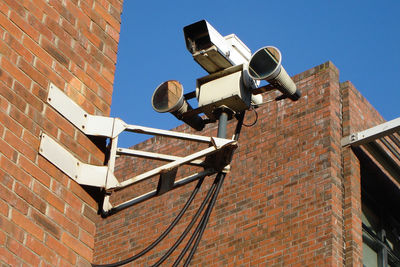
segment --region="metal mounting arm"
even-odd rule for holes
[[[68,176],[79,184],[100,187],[107,192],[102,209],[106,212],[113,208],[109,200],[109,195],[115,191],[155,176],[160,175],[159,184],[157,189],[119,205],[124,207],[128,203],[136,203],[145,200],[152,196],[161,194],[187,183],[198,179],[202,177],[215,174],[226,166],[219,166],[218,163],[212,164],[207,158],[214,153],[231,153],[237,146],[237,141],[223,138],[202,136],[128,124],[118,118],[90,115],[53,84],[51,83],[47,102],[56,110],[86,135],[101,136],[110,138],[110,144],[109,159],[107,165],[97,166],[82,162],[67,149],[45,133],[41,134],[39,153],[62,171]],[[207,148],[183,157],[155,153],[118,147],[118,135],[125,131],[160,136],[209,144]],[[118,181],[114,174],[115,159],[121,155],[131,156],[164,161],[168,163],[136,176]],[[190,175],[175,182],[176,170],[183,165],[192,165],[204,167],[204,171]]]

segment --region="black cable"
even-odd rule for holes
[[[192,220],[185,230],[174,244],[161,259],[152,266],[158,266],[167,259],[170,255],[183,240],[191,229],[211,196],[212,194],[212,198],[207,208],[187,245],[185,246],[185,250],[182,256],[182,258],[193,241],[194,237],[196,237],[195,243],[188,257],[185,262],[185,267],[189,264],[195,252],[203,234],[209,219],[212,210],[215,204],[217,197],[222,186],[223,181],[227,173],[220,172],[215,179],[204,200],[196,213],[193,217]],[[199,181],[185,205],[178,215],[170,225],[153,243],[137,254],[127,259],[114,263],[101,265],[92,264],[93,267],[114,267],[123,265],[133,261],[142,256],[159,244],[170,232],[174,228],[188,208],[199,190],[204,180],[203,176]],[[243,123],[245,112],[242,112],[236,116],[238,122],[235,131],[234,140],[238,140]],[[177,262],[179,263],[181,259]]]
[[[221,178],[218,184],[218,186],[212,200],[211,200],[209,205],[201,221],[192,236],[188,243],[183,250],[174,264],[175,267],[179,263],[189,247],[193,241],[192,239],[197,235],[196,241],[191,250],[188,257],[185,262],[183,266],[187,266],[191,261],[201,239],[209,219],[212,210],[215,204],[218,195],[223,183],[226,173],[218,173],[221,174]],[[245,115],[245,111],[244,111],[236,116],[238,122],[235,129],[234,140],[238,141],[242,127]],[[232,153],[231,159],[233,155]]]
[[[241,112],[243,113],[239,113],[236,117],[236,118],[238,121],[237,125],[236,125],[234,137],[233,139],[236,141],[238,141],[242,127],[245,115],[245,111]]]
[[[205,219],[201,227],[195,242],[189,254],[189,255],[184,264],[185,267],[188,266],[192,259],[196,251],[203,234],[209,220],[212,211],[215,204],[220,190],[224,181],[224,179],[226,175],[226,173],[220,173],[222,174],[214,195],[210,202],[209,206],[206,212],[207,213],[203,215]]]
[[[182,217],[198,192],[204,180],[204,176],[200,178],[195,188],[187,201],[185,205],[177,216],[166,230],[152,243],[147,247],[137,254],[131,257],[121,261],[115,263],[99,265],[95,264],[92,264],[93,267],[114,267],[123,265],[133,261],[142,256],[159,244],[170,232],[176,225]]]
[[[254,122],[253,122],[250,124],[244,124],[243,122],[243,126],[247,127],[251,127],[255,125],[257,123],[258,119],[258,114],[256,110],[257,109],[252,108],[253,112],[254,110],[255,116]]]
[[[158,266],[166,260],[180,244],[186,236],[193,226],[196,221],[203,210],[206,204],[212,195],[214,195],[215,189],[217,186],[217,176],[203,201],[201,205],[194,216],[193,217],[191,221],[184,231],[178,239],[170,249],[153,265],[152,264],[153,267]]]
[[[218,194],[217,189],[216,190],[207,208],[200,221],[189,240],[182,251],[181,252],[178,257],[175,261],[173,265],[173,267],[179,266],[178,265],[186,253],[187,251],[193,243],[194,240],[203,227],[207,224],[210,212],[213,207],[212,200],[215,204],[215,198],[216,200]],[[219,187],[220,189],[221,180],[223,180],[226,174],[221,175],[221,173],[219,173],[220,177],[217,179],[219,179],[218,183],[217,188]]]

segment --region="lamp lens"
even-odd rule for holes
[[[152,100],[152,104],[154,109],[158,112],[170,112],[176,110],[178,107],[177,106],[182,99],[183,93],[183,87],[178,81],[172,80],[163,83],[156,89],[153,95]]]
[[[249,75],[255,79],[267,79],[275,70],[279,66],[280,60],[280,53],[276,48],[272,47],[264,47],[256,52],[252,57],[249,64]]]

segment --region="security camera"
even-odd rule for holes
[[[247,64],[251,55],[251,51],[236,35],[231,34],[224,37],[211,25],[206,20],[202,20],[187,26],[183,30],[187,49],[193,56],[194,60],[206,70],[210,74],[223,70],[230,67],[242,64]]]
[[[254,53],[250,60],[248,67],[248,73],[250,77],[256,80],[265,80],[269,82],[273,87],[277,89],[285,96],[289,98],[294,101],[298,100],[301,96],[300,92],[293,81],[287,73],[281,64],[282,59],[281,52],[275,47],[271,46],[267,46],[260,49]]]

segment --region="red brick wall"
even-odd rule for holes
[[[104,154],[101,150],[50,107],[45,103],[50,82],[62,89],[89,113],[109,115],[120,26],[120,15],[122,8],[122,0],[0,0],[0,263],[15,266],[29,265],[38,266],[83,266],[92,261],[97,217],[97,204],[84,189],[66,176],[42,157],[38,155],[39,135],[43,131],[65,145],[83,161],[103,165]]]
[[[342,159],[340,140],[342,136],[342,102],[338,71],[330,61],[293,77],[303,94],[302,98],[295,103],[288,100],[273,102],[258,109],[258,123],[250,128],[244,128],[239,141],[239,146],[232,163],[232,171],[228,174],[207,227],[192,264],[204,266],[288,266],[292,264],[314,266],[342,266],[344,262],[344,237]],[[191,184],[124,210],[99,222],[95,242],[95,263],[107,263],[124,259],[135,254],[152,242],[170,223],[184,204],[194,186]],[[165,240],[146,256],[134,263],[140,267],[152,264],[167,251],[186,227],[210,186],[213,178],[208,178],[193,207]],[[194,147],[185,143],[171,142],[157,137],[138,145],[136,148],[180,155],[187,154]],[[122,179],[140,171],[152,167],[150,163],[122,157],[117,163],[115,174]],[[154,180],[142,185],[135,185],[128,189],[114,193],[113,201],[121,202],[155,186]],[[166,265],[171,265],[183,246],[167,260]],[[248,124],[256,118],[250,111],[245,118]],[[215,135],[215,126],[202,133],[206,135]],[[183,124],[175,130],[181,131],[191,131]],[[276,95],[270,92],[264,99],[273,99]],[[231,134],[234,126],[231,122],[228,129]]]
[[[360,163],[350,147],[345,147],[343,150],[343,160],[344,190],[345,194],[344,199],[344,207],[343,214],[345,222],[345,227],[344,231],[346,239],[345,254],[346,263],[350,266],[362,266],[362,234],[361,213],[361,182]],[[343,136],[347,136],[353,133],[364,130],[384,122],[384,120],[381,116],[350,82],[347,81],[341,84],[342,97],[343,101]]]

